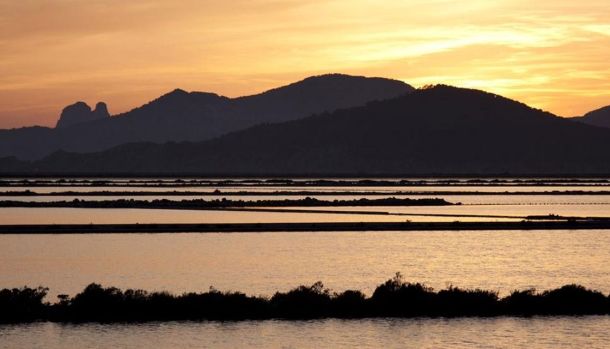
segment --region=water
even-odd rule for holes
[[[517,348],[540,349],[582,348],[597,349],[607,348],[609,340],[610,316],[589,316],[576,318],[558,317],[467,319],[386,319],[299,321],[292,322],[280,321],[253,321],[217,323],[211,322],[182,322],[105,325],[101,324],[65,325],[46,323],[12,326],[0,326],[0,348],[14,349],[27,348],[63,349],[116,348],[136,349],[161,348],[444,348]]]
[[[362,215],[294,212],[252,212],[185,210],[111,209],[47,208],[0,208],[0,224],[39,224],[138,223],[250,223],[279,222],[360,222],[401,221],[480,221],[521,220],[524,216],[553,214],[568,216],[610,217],[610,195],[516,195],[500,194],[505,191],[518,192],[532,192],[578,190],[607,190],[608,186],[573,185],[568,186],[478,186],[362,187],[318,187],[314,186],[298,187],[293,186],[279,187],[199,187],[177,188],[131,187],[46,187],[4,188],[8,191],[29,189],[36,192],[76,191],[80,194],[61,196],[2,196],[0,200],[38,201],[105,200],[127,199],[144,200],[164,199],[179,200],[203,199],[207,200],[222,199],[251,201],[264,200],[303,199],[304,195],[264,195],[264,192],[280,190],[290,192],[305,190],[315,192],[384,192],[393,193],[398,190],[419,191],[419,195],[391,195],[403,198],[423,198],[427,197],[442,198],[452,203],[463,203],[459,206],[363,207],[324,207],[307,209],[342,211],[366,211],[396,213],[401,215]],[[172,195],[172,191],[214,192],[217,188],[225,192],[249,191],[263,193],[260,195]],[[354,195],[308,195],[321,200],[352,200],[361,198],[376,199],[388,196],[358,194]],[[151,196],[132,196],[125,194],[106,196],[87,196],[88,191],[149,191]],[[465,192],[497,192],[493,195],[483,194],[449,194],[456,191]],[[461,215],[466,217],[449,217],[433,216],[438,214]],[[442,191],[448,194],[426,194],[435,191]],[[467,217],[469,215],[486,215],[491,217]],[[513,219],[500,216],[516,216]]]
[[[421,206],[399,207],[392,206],[364,207],[281,207],[272,209],[286,211],[280,212],[209,210],[130,209],[70,208],[0,208],[0,224],[87,224],[91,223],[106,224],[145,223],[242,223],[317,222],[379,222],[390,221],[399,222],[408,220],[416,222],[429,221],[494,221],[521,220],[528,215],[546,215],[553,214],[567,216],[610,217],[610,203],[596,202],[583,202],[561,202],[544,204],[538,203],[508,204],[468,204],[456,206]],[[342,211],[347,213],[327,213],[295,212],[295,210]],[[350,214],[350,211],[360,212],[365,211],[378,214]],[[490,217],[469,217],[468,215],[478,215]],[[455,216],[433,216],[438,214]]]
[[[188,195],[154,194],[144,196],[126,195],[114,195],[94,196],[84,193],[77,195],[45,196],[0,196],[0,200],[15,201],[36,202],[71,201],[75,199],[87,201],[107,201],[123,199],[132,199],[140,201],[148,201],[164,199],[177,201],[198,199],[203,200],[237,200],[246,201],[269,200],[298,200],[308,197],[326,201],[339,200],[356,200],[362,198],[366,198],[371,200],[389,197],[417,199],[426,198],[441,198],[452,203],[461,203],[467,205],[554,205],[561,204],[578,205],[587,204],[610,205],[610,195],[492,195],[467,195],[427,194],[423,193],[416,195],[411,194],[361,195]]]
[[[54,302],[58,294],[75,294],[93,281],[108,286],[173,292],[206,291],[211,285],[220,290],[235,290],[254,295],[268,295],[320,280],[331,290],[359,289],[370,296],[375,287],[400,271],[407,281],[423,282],[437,290],[449,285],[496,290],[503,296],[515,289],[537,288],[542,291],[574,282],[610,294],[610,230],[557,231],[476,231],[267,233],[31,235],[0,235],[0,288],[43,285],[52,288],[47,300]],[[607,348],[609,339],[610,316],[595,317],[557,317],[470,319],[398,319],[330,320],[297,322],[278,321],[212,322],[185,322],[103,325],[99,324],[71,325],[40,323],[0,327],[0,348],[90,348],[107,347],[140,348],[242,347],[265,348],[353,347],[424,348],[454,347],[459,348]],[[540,192],[557,190],[610,191],[607,178],[577,184],[557,179],[552,186],[492,185],[456,186],[430,180],[427,186],[229,186],[147,187],[127,179],[112,180],[113,187],[101,186],[0,187],[0,191],[31,190],[37,192],[76,191],[81,194],[60,197],[1,197],[0,200],[47,201],[82,199],[101,200],[132,198],[137,200],[168,199],[179,200],[196,198],[246,200],[303,198],[299,195],[271,196],[264,194],[271,191],[374,192],[419,191],[419,195],[403,195],[399,197],[440,197],[452,202],[463,202],[461,206],[423,207],[321,207],[320,210],[386,212],[417,215],[373,215],[278,212],[117,209],[33,208],[0,208],[0,224],[91,223],[191,223],[377,221],[475,221],[521,220],[498,217],[556,214],[570,216],[610,216],[610,195],[461,195],[457,192]],[[149,191],[154,195],[134,197],[121,193],[111,196],[86,196],[89,191]],[[382,195],[310,195],[321,200],[375,198]],[[217,189],[222,193],[189,196],[171,195],[173,190],[212,193]],[[244,190],[261,193],[256,196],[226,196],[221,192]],[[428,214],[487,215],[491,217],[435,217]],[[455,194],[439,195],[425,194],[444,190]]]
[[[213,286],[221,290],[236,290],[255,295],[270,295],[279,290],[285,291],[302,284],[309,285],[319,280],[333,290],[359,289],[370,295],[376,286],[393,276],[399,270],[407,280],[425,283],[438,289],[451,284],[462,287],[498,290],[504,295],[514,289],[536,288],[541,290],[553,288],[570,283],[577,283],[606,293],[610,292],[610,231],[566,231],[465,231],[393,232],[241,233],[54,235],[0,235],[0,285],[7,287],[44,285],[51,288],[52,297],[59,293],[76,294],[92,281],[123,288],[141,288],[149,290],[166,290],[174,292],[204,291]]]

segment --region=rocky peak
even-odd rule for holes
[[[97,103],[95,109],[91,111],[91,107],[84,102],[80,101],[64,108],[56,125],[56,128],[65,128],[79,123],[91,121],[103,118],[107,118],[110,117],[106,104],[102,102]]]
[[[106,103],[102,102],[98,102],[95,107],[95,108],[92,112],[95,117],[95,119],[102,118],[106,118],[110,117]]]

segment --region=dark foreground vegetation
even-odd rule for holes
[[[182,200],[155,199],[150,201],[146,200],[123,199],[113,200],[91,201],[76,199],[68,201],[34,202],[5,200],[0,202],[0,207],[58,207],[81,208],[125,208],[158,209],[203,209],[260,207],[314,207],[389,206],[441,206],[453,204],[443,199],[435,198],[428,198],[414,199],[389,197],[391,198],[369,199],[364,198],[351,200],[322,200],[309,197],[301,199],[263,200],[255,200],[251,201],[222,199],[206,200],[202,199]]]
[[[121,290],[113,287],[105,288],[97,284],[91,284],[74,297],[60,294],[58,303],[43,302],[49,289],[40,288],[0,289],[0,323],[12,323],[42,321],[69,322],[125,322],[187,320],[289,319],[400,317],[529,316],[538,315],[610,315],[610,298],[597,291],[590,290],[578,285],[567,285],[557,289],[541,292],[533,290],[516,291],[501,299],[496,292],[477,289],[469,290],[452,287],[438,291],[421,284],[404,282],[398,272],[395,277],[378,286],[369,298],[361,292],[350,290],[340,293],[333,293],[318,282],[310,286],[301,286],[284,293],[278,292],[271,297],[250,296],[237,292],[221,292],[211,288],[208,292],[174,295],[164,292],[149,293],[142,290]]]

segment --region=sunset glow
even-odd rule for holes
[[[129,110],[175,88],[214,92],[229,96],[237,96],[256,93],[313,75],[333,72],[400,79],[416,87],[434,83],[442,83],[485,90],[507,96],[562,116],[574,116],[610,104],[610,4],[608,0],[543,0],[539,1],[509,0],[490,1],[474,0],[457,2],[444,0],[382,1],[359,0],[309,1],[278,0],[184,1],[55,0],[0,0],[0,129],[32,125],[53,125],[63,107],[78,100],[93,104],[98,101],[106,101],[112,114]]]

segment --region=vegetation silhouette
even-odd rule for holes
[[[176,201],[167,199],[143,200],[125,199],[94,201],[75,199],[71,201],[53,201],[45,202],[0,200],[0,207],[62,207],[85,208],[138,208],[161,209],[197,209],[233,207],[237,208],[256,207],[345,207],[356,206],[360,207],[373,206],[436,206],[455,205],[445,200],[437,198],[430,198],[414,199],[389,197],[391,198],[369,199],[364,198],[349,200],[322,200],[309,197],[301,199],[265,200],[255,200],[251,201],[241,200],[218,199],[210,200],[197,199]]]
[[[437,292],[423,284],[405,282],[398,272],[393,278],[378,286],[371,297],[366,297],[361,291],[349,290],[339,293],[332,292],[319,281],[310,286],[300,286],[287,292],[277,292],[271,297],[251,296],[238,292],[222,292],[212,288],[206,292],[175,295],[165,292],[148,292],[141,290],[121,290],[117,288],[91,284],[75,296],[60,295],[58,302],[52,304],[42,301],[49,289],[37,288],[4,289],[0,291],[0,323],[11,323],[42,321],[69,322],[130,322],[186,320],[308,319],[329,318],[409,317],[467,317],[561,315],[610,315],[610,297],[578,285],[567,285],[560,288],[539,293],[534,290],[515,291],[501,299],[496,291],[462,289],[452,286]]]
[[[15,322],[30,322],[48,317],[49,304],[42,302],[48,292],[48,288],[38,287],[39,288],[21,287],[23,288],[4,289],[0,290],[0,323]]]

